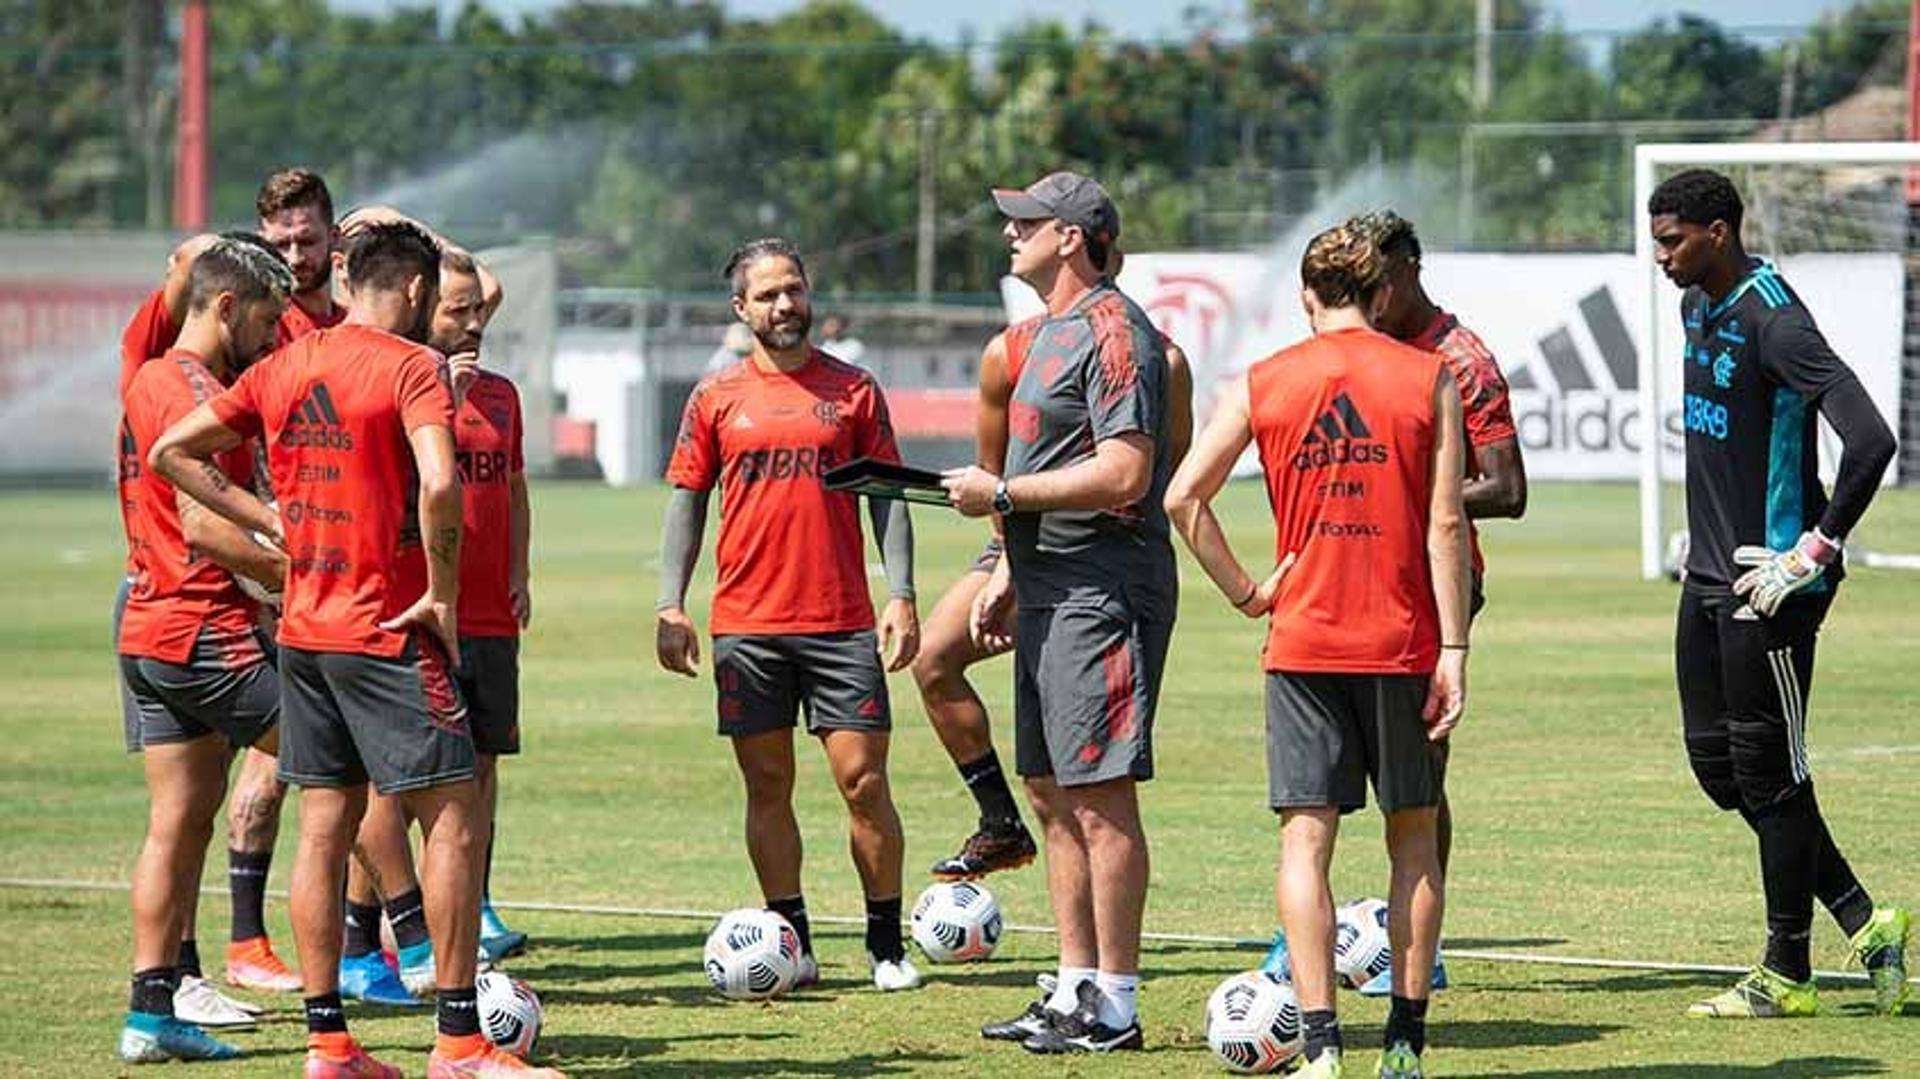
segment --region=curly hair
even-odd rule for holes
[[[1371,298],[1385,280],[1386,260],[1370,231],[1350,224],[1343,224],[1323,231],[1310,241],[1302,260],[1300,273],[1304,285],[1312,290],[1321,303],[1329,307],[1343,307],[1361,305]]]
[[[1743,220],[1744,206],[1738,191],[1730,179],[1721,173],[1705,169],[1690,169],[1675,174],[1660,183],[1648,199],[1649,216],[1673,215],[1686,224],[1709,227],[1714,221],[1725,221],[1737,237]]]

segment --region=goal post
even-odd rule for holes
[[[1665,528],[1663,506],[1661,381],[1670,374],[1660,347],[1660,321],[1664,308],[1677,306],[1678,294],[1662,287],[1654,260],[1647,203],[1664,170],[1680,167],[1857,166],[1886,166],[1906,172],[1906,167],[1920,165],[1920,142],[1817,142],[1647,143],[1635,147],[1635,188],[1633,206],[1634,251],[1645,288],[1644,302],[1640,305],[1644,347],[1639,352],[1639,410],[1641,425],[1639,482],[1641,571],[1644,579],[1662,578]],[[1904,233],[1892,252],[1904,255],[1908,248]],[[1888,416],[1888,422],[1898,428],[1899,416]]]

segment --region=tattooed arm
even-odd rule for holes
[[[417,625],[436,635],[451,657],[459,656],[456,619],[461,541],[462,498],[450,428],[436,423],[415,427],[408,434],[419,479],[418,512],[427,563],[428,585],[426,593],[401,615],[383,624],[383,628],[399,629],[408,624]]]
[[[277,544],[282,542],[278,517],[248,489],[232,483],[214,459],[217,454],[240,444],[242,435],[220,422],[210,405],[203,403],[170,427],[155,441],[148,455],[148,464],[185,496],[243,528],[269,536]]]

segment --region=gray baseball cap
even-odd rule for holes
[[[1110,243],[1119,237],[1120,225],[1117,208],[1101,185],[1090,177],[1067,171],[1058,171],[1044,177],[1023,189],[995,188],[992,193],[996,205],[1003,214],[1013,219],[1032,219],[1051,218],[1082,228],[1089,234]]]

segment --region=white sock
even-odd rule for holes
[[[1123,1030],[1135,1023],[1137,1016],[1136,998],[1139,982],[1139,974],[1119,974],[1102,971],[1097,974],[1095,981],[1103,997],[1098,1019],[1100,1023],[1114,1030]]]
[[[1097,971],[1093,968],[1068,967],[1063,965],[1059,969],[1056,987],[1046,1003],[1045,1008],[1065,1014],[1071,1012],[1078,1006],[1078,988],[1083,983],[1095,981]]]

